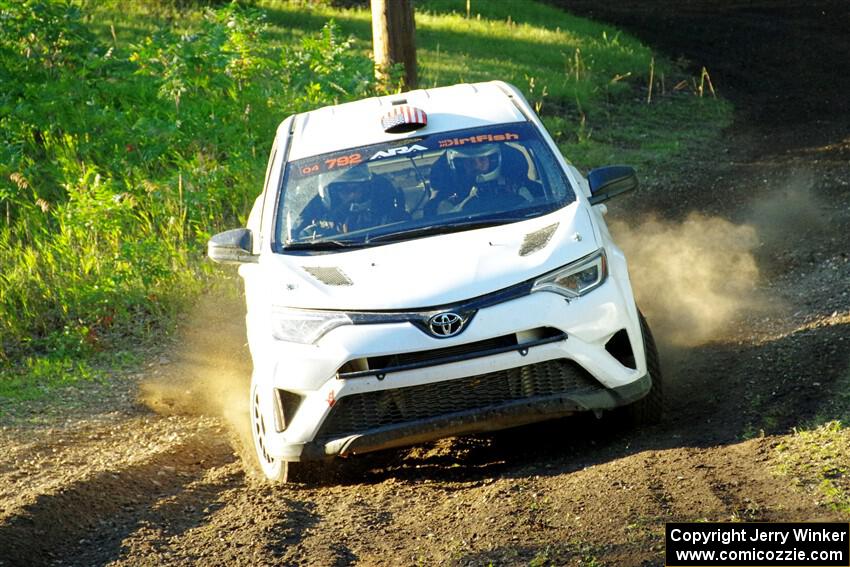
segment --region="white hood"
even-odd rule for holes
[[[268,290],[272,304],[291,307],[343,310],[396,310],[432,307],[458,302],[493,292],[535,277],[587,255],[599,248],[589,216],[577,202],[548,215],[512,224],[435,236],[343,252],[309,255],[270,255],[261,268],[272,288]],[[557,228],[544,247],[522,256],[520,251],[527,235],[556,224]],[[324,268],[344,285],[329,285],[310,273]]]

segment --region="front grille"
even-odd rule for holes
[[[336,438],[384,426],[397,425],[417,420],[443,416],[462,411],[495,407],[511,401],[568,393],[592,392],[603,388],[590,374],[573,361],[561,359],[470,377],[417,386],[350,395],[338,400],[317,436],[321,439]]]

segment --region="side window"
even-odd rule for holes
[[[531,155],[534,167],[547,193],[550,194],[552,199],[560,201],[567,200],[571,201],[575,199],[575,195],[573,190],[566,177],[563,173],[559,164],[552,153],[545,150],[541,143],[538,142],[530,145]]]

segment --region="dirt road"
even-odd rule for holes
[[[611,205],[610,219],[633,260],[632,274],[662,345],[670,405],[663,425],[641,431],[620,431],[584,417],[358,458],[317,486],[268,486],[243,465],[241,442],[230,425],[244,419],[245,355],[238,325],[238,298],[220,299],[185,325],[189,333],[139,375],[119,377],[110,386],[90,384],[68,392],[60,404],[40,403],[0,426],[0,565],[160,565],[165,564],[398,565],[414,564],[662,565],[664,521],[738,521],[849,520],[824,504],[818,494],[778,474],[778,448],[792,428],[839,417],[846,408],[831,401],[850,390],[850,96],[850,11],[843,2],[800,3],[688,1],[671,11],[658,4],[628,0],[602,10],[593,1],[564,1],[576,10],[621,24],[662,50],[708,67],[717,89],[742,109],[724,145],[678,171],[645,176],[645,186],[636,194]],[[672,236],[681,246],[659,250],[658,239]],[[653,301],[659,285],[664,285],[664,302]]]

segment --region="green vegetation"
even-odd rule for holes
[[[49,0],[0,0],[0,243],[0,397],[32,400],[69,381],[98,377],[118,352],[129,353],[171,331],[177,314],[205,286],[212,269],[203,261],[204,243],[213,232],[242,224],[260,184],[275,127],[289,114],[383,92],[372,80],[369,52],[371,28],[368,11],[264,0],[249,8],[227,3],[210,10],[190,1],[140,3]],[[641,165],[667,162],[696,143],[716,136],[728,119],[729,107],[714,98],[697,96],[696,82],[627,35],[530,1],[473,1],[471,18],[451,10],[465,10],[465,3],[436,0],[416,4],[422,87],[501,78],[522,88],[555,134],[566,155],[584,169],[613,160]],[[653,100],[647,104],[650,72],[655,79]]]
[[[0,76],[5,87],[0,96],[0,208],[5,222],[0,230],[0,360],[4,364],[0,395],[29,399],[68,376],[91,377],[93,355],[150,341],[169,328],[174,315],[203,283],[203,244],[214,231],[243,223],[262,175],[271,138],[280,116],[372,93],[371,63],[364,54],[353,52],[331,24],[293,44],[273,46],[264,39],[265,22],[262,13],[230,5],[194,18],[192,34],[165,26],[134,44],[119,44],[116,38],[99,36],[86,22],[91,16],[69,3],[34,1],[1,3]]]
[[[639,167],[664,163],[687,148],[715,136],[728,119],[730,109],[721,101],[693,96],[699,85],[666,60],[656,58],[648,47],[613,27],[572,16],[552,7],[531,2],[474,1],[467,20],[464,1],[432,0],[424,3],[424,8],[432,12],[417,19],[420,52],[426,67],[422,75],[426,85],[447,82],[488,80],[499,76],[523,89],[568,158],[583,169],[615,161],[626,162]],[[647,104],[650,73],[653,79],[652,104]]]
[[[776,473],[790,478],[798,486],[817,495],[819,501],[845,514],[850,518],[850,425],[850,366],[834,384],[834,393],[826,398],[823,407],[813,419],[808,427],[795,430],[793,435],[784,437],[782,443],[775,448]]]
[[[778,463],[776,471],[781,475],[790,477],[796,485],[816,494],[819,501],[850,517],[850,449],[850,430],[838,421],[832,421],[811,430],[796,431],[793,436],[786,437],[776,449]]]
[[[668,163],[692,149],[714,142],[731,119],[731,106],[711,94],[706,77],[691,77],[635,39],[613,27],[579,18],[533,0],[472,0],[468,19],[465,0],[424,0],[417,3],[417,49],[422,87],[501,79],[520,87],[534,106],[568,158],[583,170],[615,161],[646,168]],[[279,27],[278,38],[298,37],[294,34],[316,29],[332,17],[344,32],[357,38],[355,45],[367,51],[370,47],[371,27],[369,11],[334,9],[321,4],[293,4],[278,0],[259,0],[270,20]],[[649,94],[650,76],[653,88]]]

